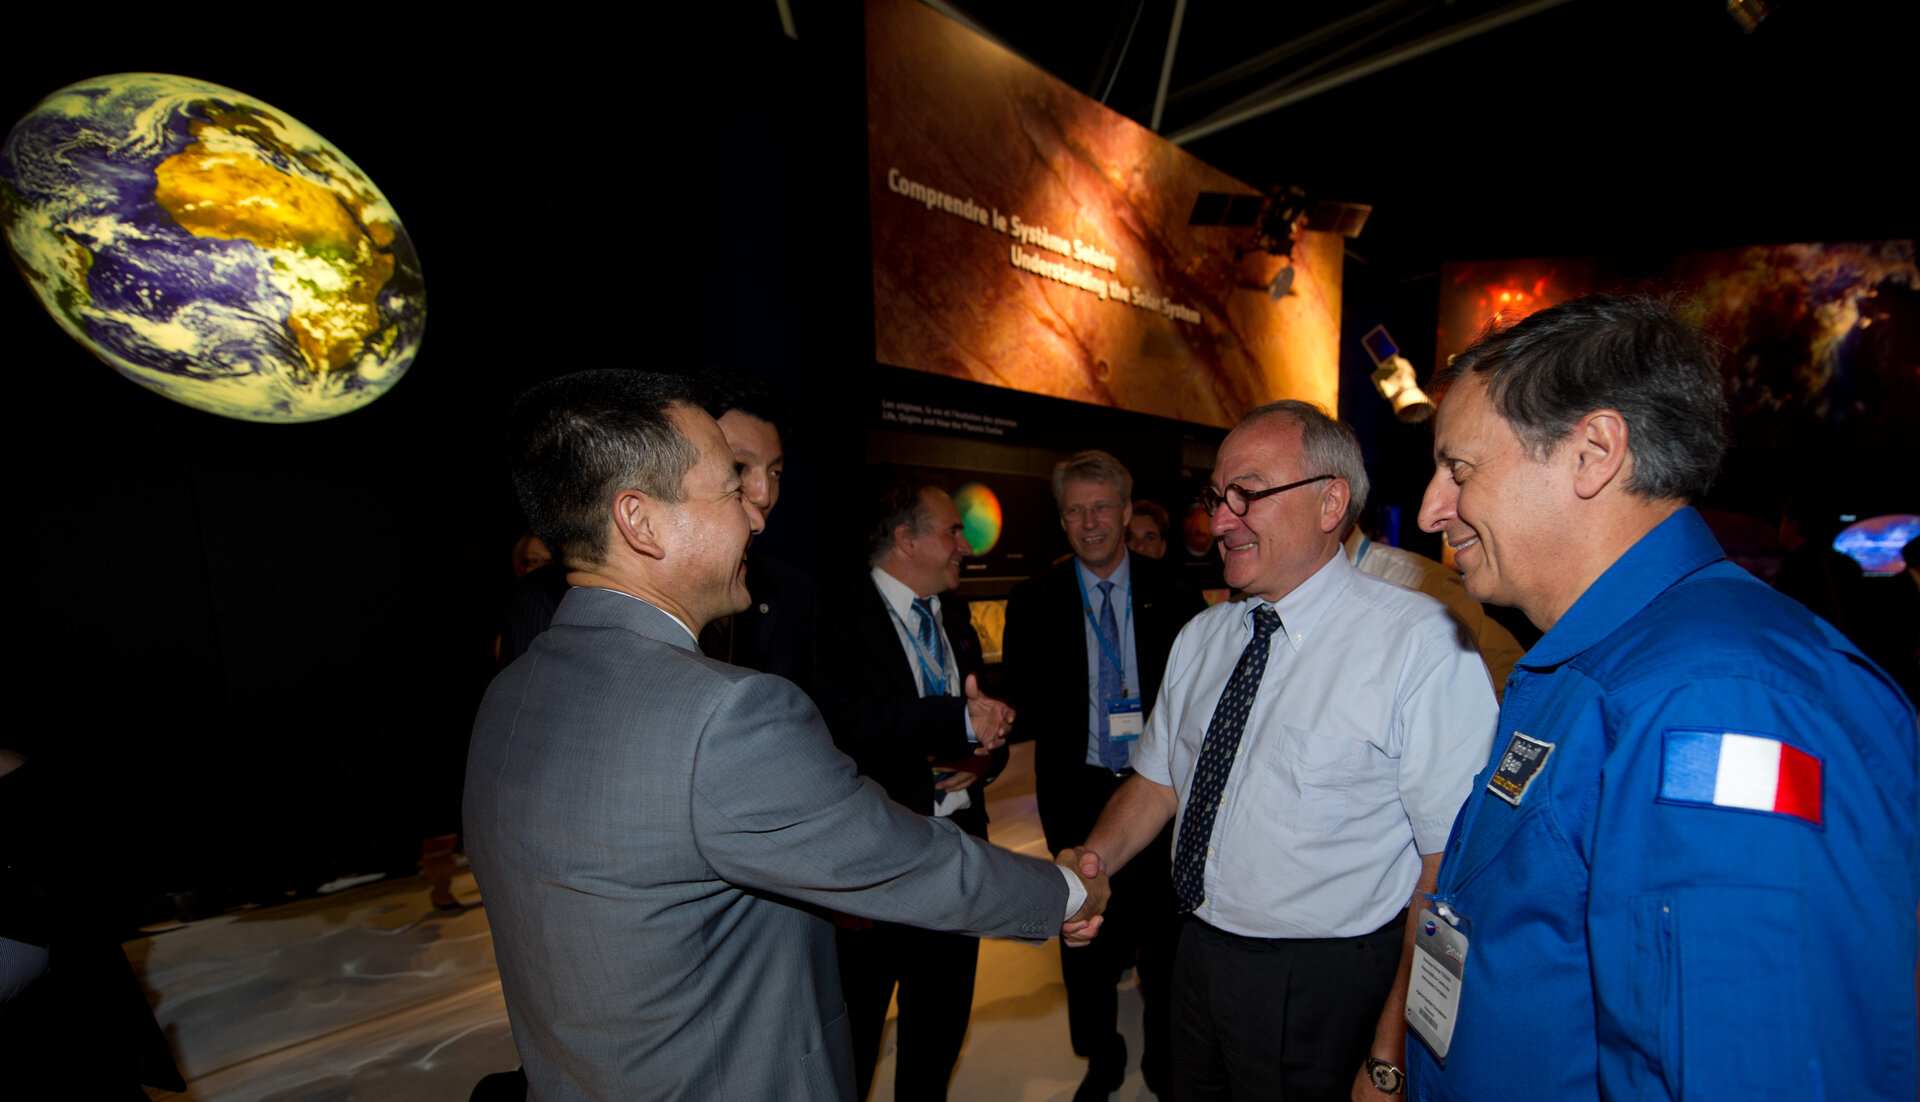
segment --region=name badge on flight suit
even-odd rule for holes
[[[1106,701],[1109,740],[1116,742],[1138,741],[1144,729],[1144,715],[1141,698],[1125,698]]]
[[[1421,910],[1416,927],[1415,948],[1404,1016],[1409,1026],[1427,1045],[1444,1066],[1457,1019],[1465,957],[1469,947],[1469,933],[1464,920],[1444,905]]]
[[[1511,805],[1519,806],[1528,788],[1539,775],[1554,747],[1553,743],[1532,738],[1515,730],[1493,776],[1488,781],[1488,790]]]

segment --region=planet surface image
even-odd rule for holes
[[[69,335],[133,381],[193,408],[252,422],[291,423],[327,419],[361,408],[393,387],[419,351],[425,322],[424,286],[415,248],[386,197],[344,153],[288,114],[227,87],[167,74],[124,73],[78,82],[48,95],[11,129],[0,149],[0,229],[23,276],[54,319]]]
[[[954,494],[954,500],[963,522],[964,535],[976,556],[987,554],[1000,540],[1004,518],[1003,510],[998,497],[991,488],[980,482],[969,482],[957,488]]]

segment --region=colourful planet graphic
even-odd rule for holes
[[[953,497],[962,519],[965,536],[975,555],[984,555],[996,545],[1002,533],[1003,513],[1001,504],[996,494],[983,483],[969,482],[959,487]]]
[[[365,405],[392,388],[419,350],[426,316],[423,282],[414,246],[385,196],[345,154],[287,113],[226,87],[167,74],[123,73],[77,82],[48,95],[10,130],[0,148],[0,230],[30,287],[63,330],[123,375],[175,401],[219,415],[256,422],[304,422],[334,417]]]
[[[1857,561],[1865,573],[1880,575],[1895,575],[1906,569],[1902,553],[1904,546],[1920,535],[1920,514],[1893,514],[1864,519],[1842,530],[1833,541],[1833,548]]]

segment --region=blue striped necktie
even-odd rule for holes
[[[913,606],[917,614],[918,634],[921,644],[932,657],[933,668],[929,673],[930,683],[926,686],[924,696],[947,696],[946,673],[946,658],[944,640],[937,626],[929,598],[915,598]]]
[[[1110,735],[1111,714],[1107,702],[1121,697],[1125,685],[1123,672],[1115,669],[1111,658],[1122,654],[1122,642],[1113,608],[1112,596],[1113,582],[1104,580],[1097,584],[1103,601],[1098,627],[1108,644],[1100,654],[1097,709],[1100,759],[1104,768],[1117,772],[1128,767],[1130,754],[1126,744],[1112,742]]]

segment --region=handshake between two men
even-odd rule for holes
[[[1085,946],[1099,931],[1107,902],[1111,894],[1107,872],[1097,856],[1090,853],[1083,859],[1079,849],[1062,851],[1055,863],[1076,872],[1087,895],[1084,904],[1061,925],[1062,941],[1072,946]],[[975,674],[967,674],[963,684],[969,727],[978,744],[973,753],[985,758],[1003,747],[1015,716],[1015,709],[1006,702],[980,693]],[[973,772],[963,769],[948,772],[935,782],[936,790],[944,793],[966,790],[977,778]]]
[[[1061,926],[1061,939],[1070,946],[1085,946],[1097,935],[1103,921],[1102,917],[1111,894],[1108,876],[1095,854],[1087,853],[1083,858],[1081,850],[1071,849],[1061,853],[1055,862],[1079,875],[1086,892],[1086,900],[1082,907]]]

